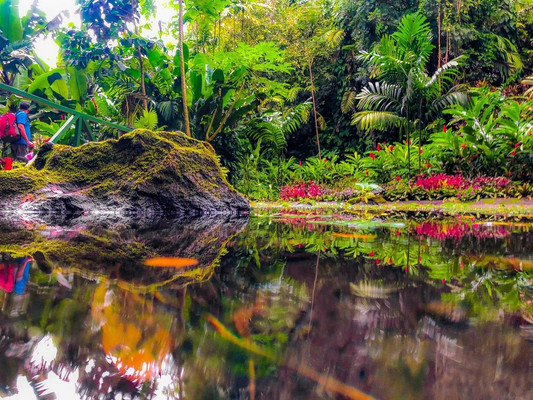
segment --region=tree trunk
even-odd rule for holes
[[[139,61],[140,81],[141,90],[143,106],[144,110],[148,112],[148,106],[146,92],[144,72],[144,68],[142,54],[140,47],[137,44],[136,48],[138,61]],[[139,32],[135,18],[133,18],[134,24],[134,31],[137,37],[139,36]],[[134,4],[133,0],[130,2],[134,10]]]
[[[441,35],[442,31],[441,22],[441,4],[439,0],[438,5],[438,13],[437,20],[438,40],[438,68],[440,68],[442,64],[441,61]]]
[[[187,98],[187,89],[185,71],[184,51],[183,50],[184,37],[183,14],[183,0],[179,0],[179,38],[180,60],[181,79],[181,83],[183,106],[185,132],[188,137],[191,137],[191,132],[190,127],[188,107]]]
[[[316,136],[318,151],[318,156],[320,160],[321,158],[321,152],[319,135],[318,124],[317,114],[316,107],[315,91],[312,70],[312,62],[313,62],[311,58],[309,58],[308,61],[308,65],[309,69],[311,86],[311,90],[313,106],[314,120],[315,126]]]

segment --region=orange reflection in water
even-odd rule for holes
[[[198,264],[198,260],[189,258],[164,257],[159,257],[155,258],[149,259],[145,261],[145,265],[155,267],[181,268],[190,266],[194,266]]]
[[[101,326],[101,339],[102,347],[108,359],[114,364],[121,376],[133,382],[145,382],[160,374],[164,358],[171,352],[172,344],[172,337],[170,333],[171,321],[168,316],[154,312],[153,301],[133,293],[117,288],[110,288],[104,281],[97,289],[94,294],[91,312],[94,322]]]

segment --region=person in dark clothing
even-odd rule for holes
[[[29,148],[34,149],[34,144],[31,140],[30,120],[28,115],[30,110],[30,104],[26,102],[20,102],[19,109],[15,115],[17,124],[21,135],[21,137],[18,141],[11,143],[11,148],[12,156],[16,161],[23,162],[27,162],[26,156]]]

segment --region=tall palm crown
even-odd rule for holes
[[[404,128],[408,133],[411,127],[416,126],[418,131],[424,128],[437,117],[446,106],[466,101],[466,94],[453,84],[458,74],[459,58],[450,61],[437,70],[432,76],[428,76],[426,68],[434,48],[431,31],[425,17],[414,14],[403,17],[396,32],[391,35],[385,35],[375,46],[372,52],[363,52],[360,58],[371,65],[372,71],[371,77],[377,80],[370,83],[358,94],[353,96],[352,101],[357,101],[357,112],[353,113],[352,124],[365,131],[372,130],[384,130],[394,127]]]

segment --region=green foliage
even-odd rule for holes
[[[136,118],[134,122],[134,127],[138,129],[157,130],[155,129],[159,127],[157,113],[153,110],[143,110],[141,115]],[[158,129],[161,130],[165,128],[163,127]]]
[[[472,93],[468,106],[458,105],[450,108],[444,112],[453,116],[452,122],[459,123],[458,133],[447,132],[433,135],[431,139],[444,166],[447,171],[458,168],[471,175],[476,175],[482,171],[487,174],[512,176],[516,179],[531,180],[531,156],[533,152],[533,140],[532,136],[533,122],[532,102],[519,102],[515,100],[506,98],[498,91],[492,91],[487,87],[483,87]]]
[[[423,130],[440,115],[444,107],[467,100],[458,87],[453,87],[453,80],[458,74],[459,60],[452,60],[440,68],[431,76],[427,75],[427,66],[434,47],[430,27],[425,17],[416,14],[405,16],[401,21],[397,31],[391,35],[385,35],[370,53],[363,52],[361,59],[369,64],[372,69],[371,76],[377,79],[376,83],[370,83],[356,96],[358,112],[353,115],[352,123],[365,131],[400,128],[409,135],[410,130]]]

